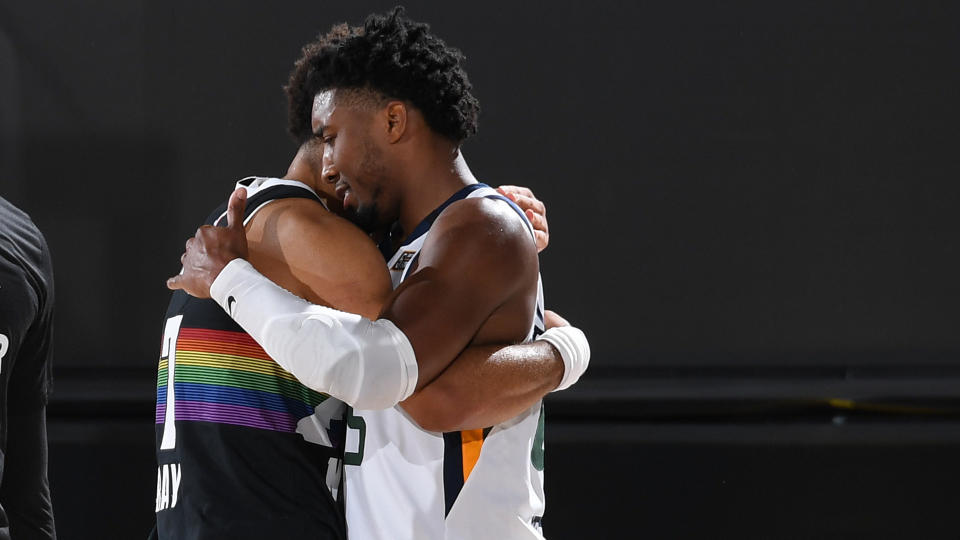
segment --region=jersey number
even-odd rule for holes
[[[347,448],[350,448],[351,430],[357,431],[358,444],[356,452],[345,451],[343,460],[344,464],[358,466],[362,464],[364,450],[366,429],[365,421],[362,416],[354,416],[352,407],[348,407],[346,415],[347,431]]]
[[[539,471],[544,471],[545,439],[545,423],[544,408],[541,404],[540,416],[539,414],[538,424],[531,452],[531,461],[535,469]]]
[[[164,333],[160,360],[166,359],[168,363],[166,403],[163,434],[162,435],[160,449],[167,450],[175,448],[176,440],[175,411],[175,390],[174,385],[175,377],[176,345],[181,324],[183,319],[183,315],[178,315],[167,320]]]

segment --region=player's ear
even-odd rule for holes
[[[408,125],[408,112],[407,105],[401,101],[392,101],[387,104],[385,111],[385,116],[388,142],[392,144],[398,142],[406,132]]]

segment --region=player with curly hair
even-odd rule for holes
[[[582,333],[568,326],[545,329],[535,233],[524,212],[496,191],[476,181],[459,151],[461,143],[476,131],[479,106],[461,64],[462,55],[398,9],[384,15],[372,15],[358,28],[339,26],[303,50],[289,83],[291,132],[302,141],[312,136],[323,143],[322,180],[333,186],[345,212],[368,231],[391,230],[382,243],[394,289],[376,320],[308,303],[271,282],[251,265],[241,216],[245,200],[241,190],[231,198],[227,227],[203,227],[187,245],[183,273],[167,283],[200,298],[211,297],[280,365],[307,386],[348,403],[345,462],[347,527],[353,538],[542,538],[540,523],[543,512],[543,394],[572,385],[585,369],[590,353]],[[525,354],[509,359],[495,352],[504,344],[524,342]],[[466,349],[489,352],[481,362],[464,362],[457,357]]]
[[[458,152],[460,145],[476,132],[480,108],[466,74],[460,65],[463,55],[429,32],[428,25],[405,18],[401,7],[386,15],[371,15],[361,27],[337,26],[317,41],[307,45],[296,64],[287,87],[289,110],[289,131],[299,142],[316,135],[326,142],[335,141],[326,127],[326,134],[315,132],[310,123],[318,92],[325,91],[328,99],[335,96],[338,105],[369,112],[379,109],[389,101],[405,102],[404,108],[429,130],[432,142],[449,166],[456,163],[470,174]],[[369,229],[386,226],[398,212],[378,216],[380,206],[388,202],[375,199],[356,206],[346,205],[353,211],[355,221]],[[368,168],[380,166],[376,146],[367,145],[371,152],[363,154]],[[351,186],[346,195],[354,195],[358,186]],[[359,181],[363,183],[366,175],[360,175]]]

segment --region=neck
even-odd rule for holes
[[[301,153],[298,153],[291,163],[285,175],[281,179],[298,181],[305,184],[315,191],[318,191],[319,176],[306,160],[302,158]]]
[[[409,234],[415,227],[435,209],[463,187],[477,182],[458,148],[434,153],[434,159],[419,162],[416,167],[411,167],[398,220],[405,234]]]
[[[327,207],[335,210],[341,206],[339,201],[334,198],[326,191],[322,189],[322,177],[320,169],[310,160],[304,148],[302,146],[289,166],[286,175],[281,179],[298,181],[310,187],[320,198],[324,200]]]

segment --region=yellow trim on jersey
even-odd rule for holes
[[[478,461],[484,438],[483,429],[461,431],[463,466],[463,478],[465,483]]]

